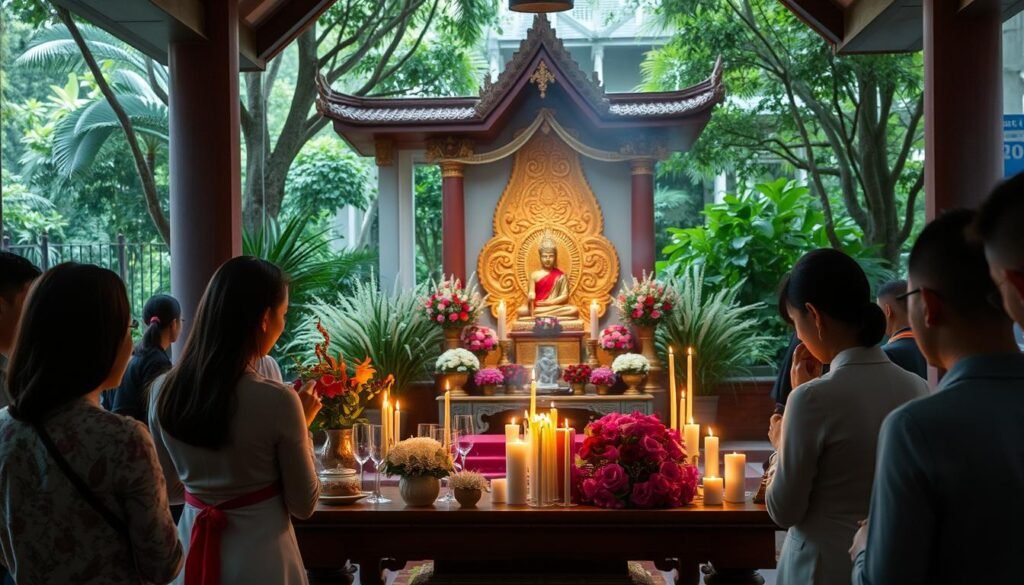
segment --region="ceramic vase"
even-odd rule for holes
[[[407,506],[421,507],[433,505],[439,494],[440,490],[440,481],[435,477],[430,476],[408,477],[400,477],[399,486],[400,495]]]
[[[481,392],[483,396],[492,396],[495,394],[496,384],[486,384],[481,386]]]
[[[444,328],[445,344],[445,350],[459,348],[461,343],[460,337],[463,328],[457,327],[451,328]]]
[[[473,489],[457,488],[453,490],[455,499],[457,500],[462,507],[469,508],[475,507],[477,503],[482,497],[482,491],[479,489]]]
[[[644,382],[646,375],[641,373],[622,373],[621,377],[623,381],[627,386],[627,389],[624,393],[624,395],[639,395],[640,393],[639,388]]]
[[[446,379],[452,396],[468,396],[463,386],[468,382],[470,373],[466,372],[454,372],[445,374]]]
[[[573,395],[585,395],[585,383],[572,383],[571,386]]]
[[[608,395],[610,392],[609,385],[602,384],[600,385],[595,385],[596,393],[598,395]]]

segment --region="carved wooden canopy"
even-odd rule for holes
[[[529,275],[540,267],[538,243],[547,231],[552,235],[557,244],[557,267],[569,277],[570,303],[578,308],[582,319],[588,319],[591,301],[596,300],[603,316],[619,277],[619,262],[614,246],[603,234],[603,214],[583,172],[577,153],[553,132],[537,132],[515,155],[510,179],[498,203],[493,220],[494,234],[479,254],[477,271],[481,284],[489,295],[488,299],[494,316],[501,301],[505,301],[511,321],[516,307],[525,304],[529,283]]]

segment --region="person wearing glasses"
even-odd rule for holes
[[[179,337],[182,324],[180,303],[170,295],[161,294],[151,297],[146,303],[143,310],[143,322],[144,332],[142,338],[135,348],[124,377],[119,388],[104,394],[104,407],[114,413],[129,416],[148,425],[148,389],[156,378],[170,369],[172,364],[168,352],[171,346]]]
[[[980,210],[976,225],[976,229],[983,241],[991,276],[999,290],[1003,307],[1019,327],[1024,327],[1024,174],[1019,174],[996,188]]]
[[[909,262],[908,311],[918,344],[930,365],[947,370],[935,394],[893,411],[882,427],[869,519],[856,534],[850,552],[854,565],[852,580],[855,585],[973,583],[1020,583],[1020,561],[1024,548],[1024,534],[1019,525],[1024,514],[1024,358],[1014,340],[1011,320],[1005,315],[991,271],[973,225],[977,214],[965,209],[945,213],[925,227],[913,247]],[[985,221],[980,221],[978,231],[997,242]]]
[[[885,335],[888,341],[882,348],[891,361],[908,371],[916,374],[923,379],[927,379],[927,363],[914,340],[913,330],[910,326],[907,314],[907,302],[905,296],[907,292],[907,282],[901,279],[887,282],[879,287],[877,295],[877,303],[885,315],[886,319],[886,330]]]
[[[766,487],[766,505],[774,522],[788,531],[778,565],[778,585],[849,585],[851,562],[847,552],[850,541],[868,510],[878,431],[886,415],[901,404],[927,394],[927,382],[891,362],[879,346],[885,329],[885,317],[873,300],[867,278],[855,260],[835,249],[820,249],[804,254],[780,286],[779,307],[781,316],[794,326],[801,343],[795,350],[791,375],[795,388],[789,396],[783,416],[774,415],[768,434],[777,453]],[[821,374],[823,364],[831,365],[828,374]]]

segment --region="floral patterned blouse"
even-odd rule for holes
[[[34,429],[27,423],[14,419],[6,408],[0,412],[0,557],[19,585],[51,585],[78,584],[99,585],[165,583],[174,578],[182,566],[183,553],[168,506],[165,483],[148,427],[127,417],[109,413],[83,398],[59,409],[44,423],[49,435],[70,465],[112,512],[122,518],[130,533],[130,544],[87,503],[53,461]]]

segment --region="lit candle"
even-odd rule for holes
[[[401,419],[400,404],[398,400],[396,400],[395,405],[394,415],[393,438],[394,443],[401,441]]]
[[[689,424],[684,425],[684,445],[686,449],[688,460],[691,464],[696,465],[696,460],[699,459],[699,430],[700,428],[698,424],[694,424],[692,418]]]
[[[382,451],[385,456],[389,450],[391,443],[390,427],[393,421],[389,399],[389,393],[385,391],[381,407],[381,429]]]
[[[506,445],[506,467],[507,491],[506,502],[511,505],[522,505],[527,503],[527,464],[530,454],[530,445],[526,442],[518,439]]]
[[[516,420],[513,416],[512,422],[505,425],[505,436],[506,444],[519,440],[520,430],[519,426],[516,422]]]
[[[703,480],[704,492],[704,505],[721,505],[723,502],[723,479],[719,477],[711,477],[705,476]]]
[[[669,427],[672,429],[678,429],[678,419],[676,391],[676,384],[674,370],[674,355],[673,348],[669,346],[668,354],[669,370],[669,390],[670,410]]]
[[[503,299],[499,305],[497,315],[497,335],[499,340],[505,340],[506,332],[506,319],[507,311],[505,302]]]
[[[677,414],[678,418],[677,424],[678,422],[677,430],[682,434],[683,427],[683,423],[686,411],[686,391],[680,391],[681,398],[680,399],[679,410]]]
[[[687,411],[685,414],[685,420],[693,421],[693,405],[695,394],[694,367],[694,354],[693,349],[691,346],[687,351],[687,406],[686,404]]]
[[[563,458],[564,471],[563,484],[562,501],[565,505],[569,505],[573,502],[571,497],[572,491],[571,471],[573,464],[572,450],[573,448],[574,431],[569,425],[569,420],[565,419]]]
[[[530,397],[530,402],[529,421],[532,423],[536,414],[536,378],[534,370],[531,374]]]
[[[446,388],[444,396],[444,410],[445,414],[444,427],[444,449],[449,450],[451,443],[451,408],[449,384],[446,380]]]
[[[591,340],[598,340],[599,336],[599,306],[596,300],[592,300],[590,307],[590,334]]]
[[[558,414],[558,410],[556,407],[554,402],[552,402],[550,408],[548,415],[553,426],[557,427]]]
[[[725,474],[724,497],[725,501],[737,503],[741,503],[745,502],[745,472],[746,458],[745,454],[730,453],[725,455]]]
[[[496,478],[491,480],[491,499],[492,503],[503,503],[507,502],[507,488],[508,484],[506,478]]]
[[[713,432],[709,427],[709,434],[705,439],[705,476],[715,477],[719,477],[719,437],[713,436]]]

